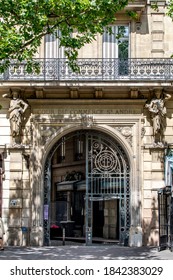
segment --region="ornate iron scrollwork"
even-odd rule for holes
[[[88,132],[87,130],[82,130],[66,136],[66,140],[72,137],[78,137],[80,133],[86,141],[86,175],[85,173],[87,187],[86,196],[86,232],[91,238],[88,242],[92,241],[92,234],[91,237],[87,231],[88,227],[92,232],[92,201],[95,199],[107,200],[118,199],[119,203],[120,242],[125,244],[127,239],[130,226],[130,170],[129,161],[125,152],[119,143],[110,137],[104,135],[104,134],[92,131]],[[44,176],[44,207],[45,211],[44,216],[44,243],[49,244],[50,229],[49,220],[50,191],[51,189],[51,164],[50,166],[51,159],[56,150],[61,145],[61,141],[58,141],[52,148],[49,154],[45,165]]]
[[[89,198],[94,199],[119,199],[120,223],[120,242],[126,244],[129,233],[130,223],[130,169],[129,162],[127,158],[126,154],[121,146],[114,140],[108,138],[101,134],[99,135],[92,134],[88,136],[88,164],[88,174],[87,174],[89,182],[88,190],[88,194]],[[128,135],[130,132],[128,128]]]
[[[91,58],[86,59],[78,59],[77,63],[79,67],[79,72],[73,72],[69,66],[67,59],[35,59],[35,62],[40,66],[40,70],[39,74],[34,72],[30,74],[26,72],[26,62],[24,61],[19,65],[16,60],[11,60],[10,65],[8,69],[5,73],[0,75],[0,80],[105,80],[123,80],[127,79],[136,81],[136,79],[144,80],[147,79],[172,80],[173,72],[173,59],[160,59],[155,58],[153,59],[149,58],[145,59],[125,59],[113,58],[109,59],[105,58],[97,59]]]

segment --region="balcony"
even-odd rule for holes
[[[66,59],[34,59],[39,64],[40,70],[39,74],[34,73],[28,74],[26,71],[26,63],[24,62],[18,65],[16,61],[11,61],[10,65],[6,72],[0,75],[0,82],[7,82],[16,81],[20,82],[27,81],[36,81],[34,82],[45,81],[43,82],[52,81],[101,81],[133,81],[173,81],[173,59],[78,59],[77,63],[79,67],[79,72],[73,72],[68,65]]]

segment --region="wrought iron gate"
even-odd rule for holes
[[[158,191],[158,199],[159,219],[159,251],[162,250],[169,248],[170,248],[171,252],[173,249],[173,197],[171,197],[171,186],[166,186],[168,187],[163,188]]]
[[[101,134],[99,135],[86,133],[86,245],[92,244],[92,226],[93,228],[92,213],[93,201],[98,200],[106,200],[119,199],[119,220],[120,224],[119,229],[120,243],[127,244],[130,224],[130,180],[129,165],[127,157],[124,151],[120,145],[116,142],[105,136]]]
[[[83,139],[85,140],[86,180],[85,209],[85,223],[86,245],[92,244],[93,216],[93,201],[100,200],[108,200],[119,199],[119,235],[120,243],[126,245],[128,242],[130,223],[130,167],[128,158],[121,145],[114,139],[102,133],[99,133],[95,131],[82,130],[73,133],[73,135],[67,136],[65,138],[83,135]],[[44,176],[44,243],[45,245],[49,245],[50,235],[50,201],[51,179],[51,160],[54,153],[63,143],[59,140],[52,148],[49,154],[45,165]]]

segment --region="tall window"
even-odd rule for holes
[[[111,28],[111,34],[105,31],[103,35],[103,58],[114,58],[127,59],[129,55],[129,26],[127,25],[112,25]],[[49,34],[45,36],[45,57],[48,58],[64,58],[64,47],[60,47],[59,40],[56,36],[52,34]],[[57,30],[57,35],[60,36],[60,32],[61,31]]]
[[[103,35],[103,58],[111,58],[128,59],[129,55],[129,26],[127,25],[112,25],[111,28],[111,33],[109,33],[105,31]]]
[[[59,40],[56,36],[52,34],[49,34],[45,36],[45,57],[49,59],[50,58],[62,58],[66,57],[64,55],[64,47],[60,47]],[[61,31],[57,30],[57,35],[60,36],[60,32]]]

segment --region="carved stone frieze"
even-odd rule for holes
[[[87,127],[91,127],[93,124],[94,119],[92,115],[82,114],[81,115],[81,122],[82,126]]]
[[[133,142],[132,127],[128,126],[117,126],[115,127],[114,127],[117,131],[121,133],[123,137],[127,140],[131,147],[133,145],[132,142]]]
[[[40,140],[41,144],[45,144],[53,134],[55,134],[58,129],[59,131],[59,128],[51,126],[49,126],[41,125],[40,128],[40,137],[41,135]]]
[[[131,127],[123,127],[121,130],[122,135],[126,137],[128,137],[132,135],[132,131]]]

